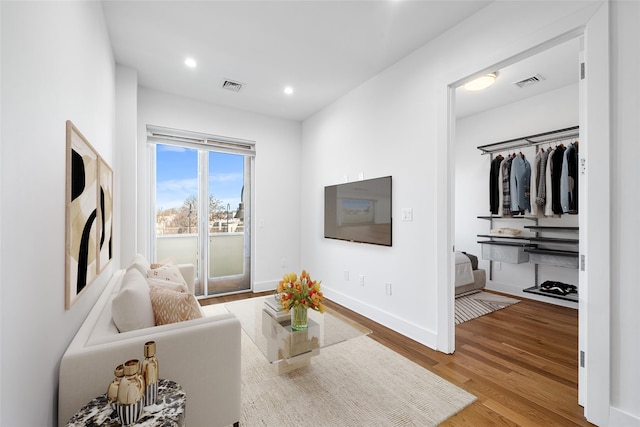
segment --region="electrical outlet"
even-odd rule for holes
[[[359,278],[359,282],[360,286],[364,286],[364,275],[360,275]]]
[[[386,295],[392,295],[392,284],[390,282],[386,282],[388,283],[385,283],[385,289]]]
[[[501,270],[502,266],[502,263],[500,262],[495,262],[495,269],[497,270]]]
[[[346,271],[345,269],[344,274],[344,279],[345,281],[349,281],[349,271]]]
[[[283,258],[281,261],[281,268],[286,268],[287,264],[286,259]]]

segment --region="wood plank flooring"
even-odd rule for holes
[[[372,330],[371,338],[435,373],[443,378],[477,396],[478,400],[442,424],[444,426],[484,426],[493,425],[518,426],[592,426],[584,419],[582,407],[577,404],[578,369],[577,365],[578,317],[576,310],[522,298],[520,303],[456,326],[456,352],[450,356],[428,348],[329,300],[327,306]],[[272,294],[268,292],[260,294],[249,293],[217,297],[200,301],[204,305]]]

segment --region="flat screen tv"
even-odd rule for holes
[[[384,177],[335,185],[325,187],[324,236],[327,238],[387,246],[392,246],[392,176]]]

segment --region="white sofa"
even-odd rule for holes
[[[184,388],[187,396],[186,415],[187,424],[193,427],[238,425],[240,417],[241,357],[241,330],[239,321],[231,314],[224,314],[120,333],[112,318],[112,300],[119,292],[126,270],[119,270],[114,274],[67,349],[61,360],[59,375],[58,417],[59,425],[64,426],[75,413],[93,398],[106,392],[108,384],[113,378],[114,367],[130,359],[142,359],[144,343],[151,340],[156,342],[160,377],[174,380]],[[180,265],[180,270],[192,293],[194,286],[193,281],[194,273],[192,265]]]

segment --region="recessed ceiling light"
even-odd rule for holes
[[[195,68],[197,65],[196,60],[190,57],[187,57],[184,62],[185,65],[190,68]]]
[[[286,86],[284,89],[284,93],[287,95],[292,95],[294,91],[292,87],[290,86]]]
[[[486,74],[474,80],[467,83],[463,86],[466,90],[473,91],[477,91],[485,89],[492,85],[495,81],[497,77],[497,73],[492,73]]]

